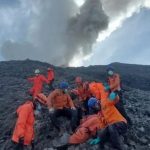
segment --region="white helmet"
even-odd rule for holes
[[[39,74],[40,72],[40,70],[39,69],[35,69],[35,74]]]

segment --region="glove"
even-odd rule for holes
[[[49,113],[54,113],[54,108],[50,108],[49,111]]]
[[[112,101],[114,101],[116,99],[117,95],[115,92],[111,92],[109,96],[109,100]]]
[[[108,85],[106,86],[105,87],[105,91],[109,91],[110,90],[110,86]]]
[[[100,142],[100,138],[95,138],[97,139],[91,139],[89,142],[90,145],[95,145],[99,143]]]

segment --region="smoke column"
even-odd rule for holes
[[[45,61],[55,65],[68,65],[74,56],[80,52],[85,56],[92,52],[92,46],[95,42],[97,38],[99,33],[103,30],[107,29],[108,23],[108,18],[103,9],[100,0],[86,0],[80,9],[77,6],[73,0],[30,0],[25,1],[21,0],[20,1],[22,5],[19,6],[29,10],[30,14],[29,27],[28,25],[27,33],[24,37],[24,40],[15,40],[9,39],[3,43],[2,48],[1,46],[3,56],[6,60],[15,59],[25,59],[27,58],[36,60]]]

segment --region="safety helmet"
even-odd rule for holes
[[[63,90],[66,89],[68,89],[69,85],[67,82],[64,81],[60,83],[59,88]]]
[[[107,70],[107,74],[110,76],[112,76],[114,74],[115,70],[112,66],[108,66]]]
[[[82,79],[79,75],[77,78],[76,76],[75,82],[78,83],[82,83]]]
[[[97,103],[98,105],[98,100],[95,98],[93,97],[89,99],[88,102],[88,107],[91,108],[95,106]]]
[[[39,69],[35,69],[35,74],[39,74],[40,72],[40,70]]]

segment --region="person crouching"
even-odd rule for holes
[[[50,118],[52,122],[52,123],[57,130],[58,128],[58,131],[61,131],[61,126],[57,119],[58,117],[62,116],[69,117],[71,120],[71,127],[73,132],[76,128],[77,122],[77,111],[72,100],[67,91],[68,87],[69,86],[67,82],[61,82],[58,89],[56,89],[51,93],[49,95],[47,100]]]
[[[17,115],[17,119],[15,127],[13,132],[12,139],[14,150],[23,150],[30,149],[34,150],[34,129],[35,115],[39,115],[40,111],[39,108],[40,103],[37,101],[36,101],[29,100],[25,102],[25,103],[18,107],[17,112],[16,110]]]

